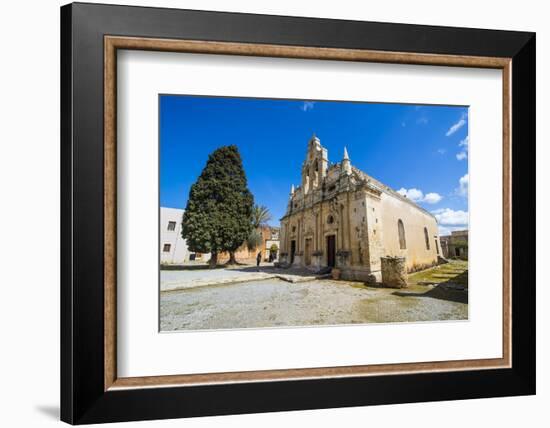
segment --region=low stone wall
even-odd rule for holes
[[[345,267],[341,268],[341,279],[345,280],[354,281],[360,281],[368,283],[373,284],[381,280],[380,272],[373,272],[366,268],[353,266],[355,267]]]
[[[387,257],[381,257],[382,282],[386,287],[397,288],[402,288],[407,287],[407,276],[406,257]]]

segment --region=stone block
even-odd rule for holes
[[[394,288],[402,288],[407,287],[407,274],[406,257],[395,257],[387,256],[385,257],[381,257],[382,282],[384,286]]]

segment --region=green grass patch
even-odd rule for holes
[[[430,283],[439,284],[449,282],[462,285],[466,287],[468,286],[468,262],[460,260],[452,260],[447,264],[438,266],[408,275],[409,284]]]

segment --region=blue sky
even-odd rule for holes
[[[272,225],[277,225],[286,208],[291,184],[299,185],[301,181],[301,165],[305,156],[308,141],[314,132],[328,150],[329,162],[340,162],[345,145],[353,165],[409,197],[437,216],[442,234],[467,227],[468,153],[468,108],[461,106],[439,106],[327,101],[291,100],[160,95],[160,202],[163,207],[185,208],[190,187],[200,174],[209,154],[222,145],[236,144],[240,150],[249,186],[257,204],[266,205],[273,215]]]

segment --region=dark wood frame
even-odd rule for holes
[[[62,190],[61,247],[61,419],[72,424],[318,408],[531,394],[535,393],[535,35],[530,33],[240,14],[84,4],[72,4],[61,8],[61,186]],[[116,48],[286,57],[501,68],[503,72],[504,216],[504,284],[503,359],[489,360],[351,367],[116,379],[116,286],[116,191],[116,97]]]

